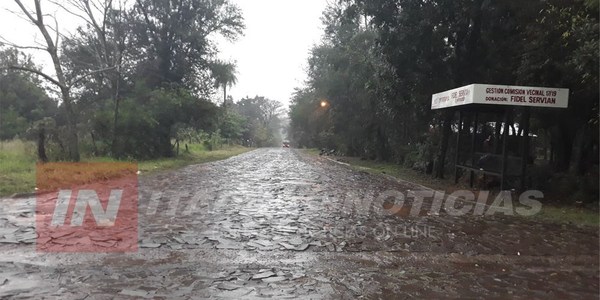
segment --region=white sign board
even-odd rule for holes
[[[478,84],[469,85],[432,95],[432,104],[431,109],[438,109],[469,104],[482,104],[505,105],[524,106],[554,108],[568,108],[569,89],[559,88],[533,87],[517,86]]]

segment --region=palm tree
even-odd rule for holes
[[[223,107],[226,108],[227,91],[227,87],[231,87],[237,83],[237,79],[236,74],[237,74],[236,67],[235,63],[220,61],[222,60],[215,60],[211,65],[211,70],[212,76],[215,82],[215,87],[218,88],[222,87],[224,96]]]

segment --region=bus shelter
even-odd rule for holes
[[[469,184],[473,187],[475,174],[497,177],[500,182],[500,187],[502,191],[508,186],[514,187],[519,186],[523,191],[526,187],[527,165],[532,162],[530,155],[530,117],[532,108],[568,108],[569,90],[562,88],[496,85],[492,84],[472,84],[432,95],[431,110],[446,110],[450,109],[458,112],[458,121],[452,129],[456,133],[455,174],[455,184],[463,174],[469,174]]]

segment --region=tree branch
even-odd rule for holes
[[[44,26],[43,19],[44,18],[41,7],[41,3],[40,0],[34,0],[36,13],[37,17],[38,27],[42,27]],[[20,0],[15,0],[18,1],[20,2]]]
[[[8,12],[20,19],[28,23],[35,25],[23,12],[19,10],[20,11],[12,10],[7,8],[3,9],[7,12]]]
[[[7,45],[7,46],[19,49],[38,50],[47,51],[47,48],[36,46],[23,46],[15,44],[11,42],[4,38],[5,37],[0,36],[0,45]]]
[[[58,22],[56,18],[56,13],[55,15],[51,17],[54,19],[55,25],[54,32],[55,30],[55,39],[54,44],[57,45],[59,44],[59,37],[60,35]]]
[[[72,15],[81,19],[90,25],[92,25],[87,18],[80,14],[73,11],[69,9],[58,1],[53,0],[49,0],[49,2],[61,8],[68,13]],[[74,6],[78,8],[80,7],[76,6]],[[69,3],[71,3],[70,1]]]
[[[102,21],[103,26],[102,31],[105,32],[106,32],[106,27],[108,20],[109,14],[113,13],[111,12],[113,5],[113,1],[111,0],[107,0],[109,1],[105,1],[103,16],[103,23]]]
[[[37,20],[36,20],[22,3],[20,0],[15,0],[15,1],[19,6],[23,12],[34,24],[38,25],[38,24]]]
[[[51,76],[44,73],[38,70],[26,67],[18,66],[8,66],[6,67],[0,67],[0,70],[4,69],[7,70],[16,70],[23,71],[35,74],[40,76],[49,81],[60,88],[67,88]]]
[[[81,76],[74,80],[70,83],[70,86],[73,86],[87,77],[95,74],[100,73],[111,70],[116,68],[116,66],[112,66],[112,67],[105,68],[92,71]]]

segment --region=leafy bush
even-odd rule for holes
[[[166,88],[155,90],[147,90],[142,86],[137,88],[134,94],[121,100],[119,120],[118,121],[114,151],[113,155],[117,157],[129,157],[143,159],[174,156],[173,141],[200,139],[195,134],[200,130],[214,127],[215,120],[205,116],[215,116],[217,112],[215,105],[206,100],[198,98],[185,89],[177,88]],[[104,110],[96,115],[95,131],[102,134],[101,139],[106,142],[112,140],[112,112]]]
[[[547,181],[545,187],[548,189],[549,193],[556,195],[565,201],[570,203],[575,202],[582,202],[584,203],[597,202],[599,196],[598,177],[593,175],[579,176],[566,173],[554,173]]]

